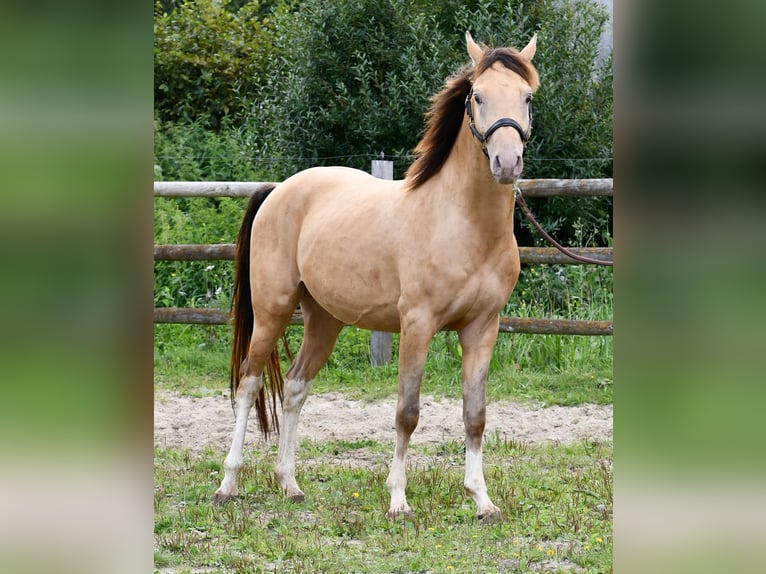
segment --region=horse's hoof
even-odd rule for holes
[[[289,500],[296,503],[300,503],[305,501],[305,495],[303,492],[299,492],[288,496]]]
[[[504,515],[500,510],[495,507],[494,509],[487,511],[483,513],[477,513],[477,517],[479,521],[483,524],[498,524],[504,520]]]
[[[390,510],[386,512],[386,519],[394,521],[397,520],[411,521],[415,521],[415,516],[411,509],[407,508],[406,509],[396,510]]]
[[[213,499],[213,505],[219,506],[224,504],[236,498],[235,495],[226,494],[218,491],[215,492]]]

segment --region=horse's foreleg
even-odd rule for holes
[[[477,506],[477,517],[486,521],[492,521],[503,515],[489,498],[483,472],[482,449],[482,441],[486,420],[486,407],[485,390],[488,368],[498,331],[498,317],[494,316],[491,320],[480,325],[470,325],[459,333],[463,354],[462,384],[463,396],[463,417],[466,435],[466,461],[464,486],[467,494],[473,499]]]
[[[246,375],[240,382],[236,392],[235,401],[236,412],[235,427],[232,441],[232,445],[224,462],[224,477],[220,486],[215,493],[213,500],[214,504],[221,504],[234,497],[239,493],[237,484],[239,472],[242,465],[244,441],[246,432],[248,416],[257,396],[263,385],[262,376]]]
[[[414,516],[406,500],[406,456],[410,438],[419,421],[419,393],[429,344],[434,332],[433,328],[424,329],[416,325],[406,326],[403,320],[399,354],[399,386],[395,421],[396,433],[395,450],[389,474],[386,483],[390,491],[390,506],[386,516],[391,519],[400,516]]]

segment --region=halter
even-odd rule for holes
[[[481,134],[476,128],[473,121],[473,117],[471,99],[473,96],[473,88],[470,89],[465,101],[466,114],[469,120],[469,127],[472,133],[482,145],[482,150],[485,156],[489,157],[486,146],[489,139],[494,132],[502,127],[512,127],[518,132],[522,142],[525,146],[531,133],[532,121],[532,111],[531,100],[529,104],[529,127],[525,132],[519,123],[513,119],[509,118],[502,118],[494,122],[488,129],[485,134]]]

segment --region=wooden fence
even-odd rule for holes
[[[568,335],[613,335],[613,321],[593,321],[535,318],[501,317],[499,332]],[[248,197],[257,190],[275,184],[267,182],[154,182],[154,197]],[[613,196],[613,179],[584,179],[576,180],[533,179],[529,180],[519,180],[518,184],[526,198],[561,196],[570,197],[599,196]],[[199,260],[234,260],[234,244],[201,245],[197,244],[154,245],[154,260],[192,261]],[[229,313],[210,309],[172,308],[154,308],[154,323],[226,324],[229,320]],[[582,264],[560,253],[554,248],[520,247],[520,259],[523,264]],[[609,248],[572,248],[574,253],[608,261],[613,258],[613,250]],[[301,325],[303,320],[300,312],[296,310],[291,323]]]

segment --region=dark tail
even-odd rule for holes
[[[254,325],[254,318],[251,300],[250,269],[250,246],[252,225],[257,212],[276,185],[258,191],[252,195],[246,210],[236,243],[235,278],[232,302],[234,334],[230,366],[230,385],[232,408],[235,403],[235,397],[241,375],[241,368],[247,357]],[[284,386],[278,349],[275,345],[264,371],[264,384],[255,402],[255,406],[261,431],[267,438],[271,430],[269,415],[274,423],[275,433],[279,433],[279,423],[277,413],[277,397],[282,403]],[[282,339],[286,346],[285,334]]]

